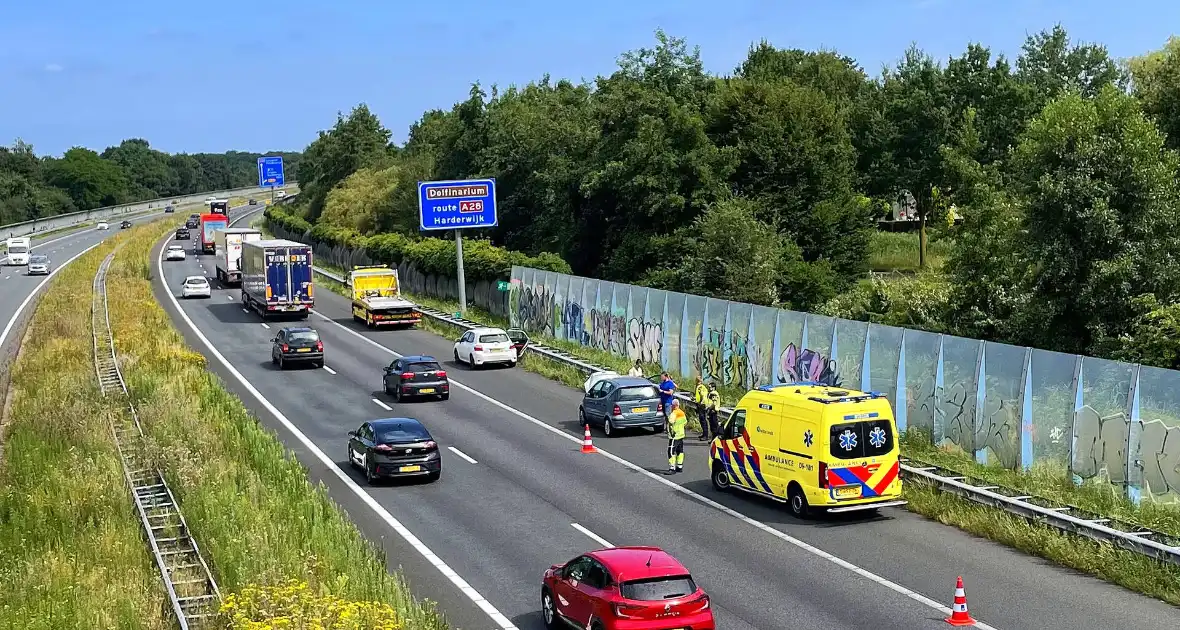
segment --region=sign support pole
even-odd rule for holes
[[[461,233],[461,229],[456,229],[455,234],[457,261],[457,276],[459,307],[461,316],[465,316],[467,307],[463,254],[463,249]]]

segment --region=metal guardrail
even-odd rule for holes
[[[130,490],[148,542],[181,630],[211,627],[217,616],[221,601],[220,591],[181,513],[177,502],[159,469],[152,465],[150,457],[143,449],[144,434],[116,357],[107,299],[106,276],[118,248],[101,263],[94,278],[92,300],[92,330],[95,371],[103,397],[121,397],[130,413],[111,416],[111,429],[122,461],[126,482]]]
[[[981,504],[999,509],[1022,518],[1152,558],[1162,562],[1180,566],[1180,539],[1127,522],[1087,512],[1077,507],[984,482],[951,470],[902,457],[901,472],[909,480],[930,485],[941,491],[952,493]],[[588,374],[610,370],[585,361],[561,350],[530,341],[528,350],[554,361],[575,367]],[[419,310],[428,317],[459,328],[476,328],[484,324],[419,305]],[[348,285],[348,278],[322,268],[312,267],[315,272],[341,284]],[[677,398],[690,407],[697,404],[687,394],[677,394]],[[732,408],[721,408],[721,414],[732,414]]]

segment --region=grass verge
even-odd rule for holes
[[[321,487],[313,487],[301,465],[207,369],[203,356],[189,349],[153,296],[151,248],[168,224],[167,220],[138,227],[114,238],[60,272],[32,320],[36,332],[13,371],[14,403],[0,475],[0,544],[6,559],[0,567],[0,627],[39,628],[171,628],[164,592],[135,516],[109,429],[109,414],[122,412],[114,402],[105,402],[94,383],[89,312],[91,284],[96,268],[115,241],[127,241],[108,275],[108,297],[120,364],[147,433],[147,446],[168,480],[226,598],[222,622],[229,628],[301,627],[434,629],[448,627],[432,603],[415,601],[401,575],[387,573],[384,555],[363,537]]]
[[[896,271],[917,271],[919,267],[919,238],[917,232],[891,232],[875,231],[869,243],[869,265],[871,270],[879,272]],[[953,248],[953,243],[947,239],[929,239],[927,246],[928,264],[931,269],[937,270],[941,268]]]
[[[1093,575],[1132,590],[1180,606],[1180,569],[1113,546],[1094,542],[944,493],[922,483],[908,482],[905,493],[910,511],[985,538]],[[1076,488],[1065,474],[1039,469],[1024,474],[978,465],[958,454],[941,450],[931,445],[928,437],[910,433],[903,439],[902,448],[905,456],[945,467],[1004,486],[1064,502],[1098,513],[1115,517],[1180,536],[1180,512],[1174,508],[1153,504],[1137,506],[1119,497],[1112,486],[1092,484]],[[579,371],[532,353],[519,363],[526,369],[579,390],[586,377]],[[559,347],[585,360],[624,371],[629,367],[626,359],[574,345],[543,339],[543,343]],[[421,328],[451,340],[462,333],[458,328],[427,318]],[[506,327],[508,322],[481,309],[468,307],[467,318],[490,325]],[[456,312],[458,304],[422,296],[408,295],[417,303],[446,312]],[[346,286],[319,276],[317,283],[345,296],[350,296]],[[699,430],[694,414],[689,414],[693,430]],[[727,398],[731,403],[739,398],[729,391]],[[325,267],[338,274],[342,270]]]

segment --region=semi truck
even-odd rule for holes
[[[350,274],[350,283],[353,295],[352,306],[354,320],[365,322],[369,329],[384,325],[401,326],[412,326],[421,322],[421,315],[416,305],[401,296],[398,271],[387,266],[359,266],[353,268]]]
[[[226,215],[220,214],[202,214],[200,217],[200,241],[197,245],[199,252],[209,254],[215,252],[215,245],[214,234],[219,230],[224,230],[228,228],[228,219]]]
[[[228,215],[229,205],[229,201],[224,199],[215,199],[209,203],[209,213],[215,214]]]
[[[241,267],[242,247],[243,243],[262,240],[261,232],[252,228],[227,228],[214,233],[216,264],[216,275],[219,281],[226,284],[239,284],[241,280]]]
[[[244,308],[256,311],[264,319],[291,313],[305,320],[314,306],[313,291],[313,251],[310,245],[282,239],[243,241],[241,259],[241,299]]]

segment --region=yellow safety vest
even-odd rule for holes
[[[699,404],[705,402],[707,398],[708,394],[708,390],[706,386],[702,383],[697,386],[695,390],[694,397],[694,401]]]
[[[721,406],[721,398],[719,392],[714,390],[708,393],[707,395],[709,403],[709,407],[715,411],[719,411]]]

